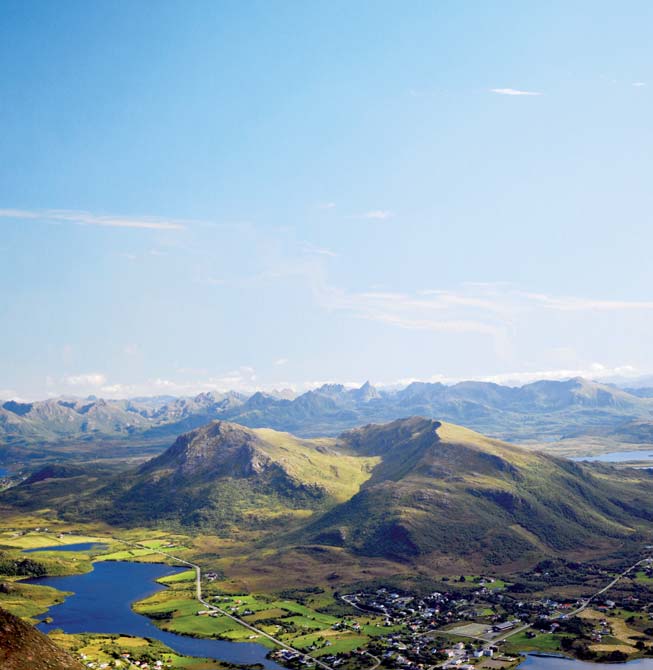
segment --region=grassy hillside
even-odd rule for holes
[[[382,463],[354,497],[310,522],[294,539],[306,543],[341,546],[357,554],[412,560],[428,557],[459,558],[481,556],[486,564],[506,564],[543,553],[605,551],[626,542],[642,542],[653,530],[653,477],[646,471],[622,471],[574,463],[493,440],[463,428],[423,419],[412,419],[381,426],[371,426],[344,434],[340,440],[351,448],[386,452]]]
[[[269,430],[252,430],[225,422],[215,421],[180,437],[165,453],[136,469],[116,477],[74,477],[42,480],[38,474],[12,490],[12,504],[33,505],[37,502],[57,508],[65,518],[101,520],[122,525],[167,524],[216,530],[222,533],[279,528],[351,498],[381,460],[377,457],[351,454],[332,439],[301,440],[290,435]]]
[[[263,440],[262,449],[270,458],[280,464],[293,479],[321,487],[335,500],[342,502],[352,497],[370,476],[373,469],[382,459],[378,456],[363,456],[349,451],[330,438],[307,440],[302,440],[288,433],[279,432],[269,429],[259,429],[252,431]]]
[[[314,557],[352,556],[359,560],[408,561],[432,571],[451,564],[503,567],[535,561],[543,556],[593,556],[650,543],[653,536],[653,477],[649,471],[576,463],[492,439],[456,425],[415,417],[381,425],[371,425],[346,432],[338,438],[303,439],[268,429],[251,429],[219,420],[180,436],[165,453],[119,476],[81,474],[75,469],[50,471],[50,477],[36,476],[0,495],[0,502],[30,509],[52,507],[66,520],[101,520],[115,525],[184,527],[250,542],[255,539],[266,560],[290,561],[289,552],[307,551]]]

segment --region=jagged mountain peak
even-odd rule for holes
[[[379,391],[367,380],[360,388],[352,390],[351,394],[354,398],[356,400],[360,402],[369,402],[369,401],[380,397]]]
[[[516,387],[476,381],[461,382],[450,386],[437,382],[413,382],[403,389],[378,391],[369,381],[358,388],[350,389],[341,384],[330,383],[299,395],[259,392],[248,396],[235,392],[203,392],[193,397],[120,400],[60,398],[28,403],[7,401],[0,405],[0,438],[12,445],[28,445],[85,438],[89,435],[119,438],[137,433],[147,438],[164,439],[194,428],[214,419],[228,420],[252,427],[270,427],[303,435],[336,435],[343,430],[372,421],[383,422],[402,416],[418,414],[461,424],[514,441],[525,439],[559,439],[573,430],[576,435],[602,427],[608,433],[614,424],[633,419],[649,420],[653,414],[653,398],[582,378],[558,381],[542,380]]]
[[[178,437],[172,446],[158,457],[142,466],[142,473],[163,472],[171,472],[176,476],[205,478],[211,476],[231,475],[242,476],[261,471],[267,459],[261,450],[262,442],[255,432],[240,425],[220,420],[216,420]]]
[[[326,383],[315,389],[315,392],[325,395],[332,396],[339,396],[343,395],[347,393],[347,388],[343,384],[333,383]]]

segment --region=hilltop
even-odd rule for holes
[[[98,476],[97,472],[80,477],[76,471],[70,475],[62,474],[60,468],[53,477],[49,467],[35,473],[20,486],[10,489],[13,504],[28,506],[43,504],[55,500],[60,511],[71,517],[100,518],[114,524],[134,525],[165,522],[225,532],[247,529],[279,527],[348,499],[356,493],[379,460],[373,456],[359,457],[333,439],[304,439],[268,429],[251,429],[224,421],[215,421],[180,436],[167,451],[139,467],[116,476]]]
[[[82,670],[83,666],[66,652],[58,647],[45,635],[28,623],[0,608],[0,666],[4,670]]]
[[[343,547],[357,554],[399,559],[483,557],[485,564],[511,563],[530,555],[605,551],[653,530],[653,478],[648,472],[620,471],[568,461],[489,438],[462,427],[421,418],[414,418],[381,426],[369,426],[343,434],[340,441],[358,452],[380,454],[382,461],[356,495],[310,523],[302,530],[301,541]]]

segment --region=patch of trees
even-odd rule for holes
[[[624,662],[628,659],[628,655],[620,650],[615,650],[608,653],[598,657],[596,660],[600,662],[609,662],[611,663]]]
[[[45,576],[47,572],[46,568],[43,564],[28,558],[13,558],[5,553],[0,552],[0,574],[11,576],[19,576],[38,577]]]
[[[307,599],[312,595],[324,593],[324,589],[318,586],[309,587],[283,590],[279,594],[280,598],[286,600],[294,600],[303,605],[307,605]]]

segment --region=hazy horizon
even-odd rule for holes
[[[186,385],[178,385],[167,390],[163,389],[158,393],[147,392],[148,387],[144,387],[142,392],[135,386],[127,396],[116,393],[46,392],[29,397],[13,396],[9,397],[0,395],[0,401],[33,402],[61,398],[73,398],[81,400],[93,397],[111,400],[127,400],[139,398],[174,397],[192,397],[204,393],[224,393],[233,392],[250,395],[258,392],[272,394],[290,394],[294,397],[326,385],[338,385],[350,390],[359,388],[369,383],[375,388],[388,392],[400,391],[413,383],[438,383],[448,386],[466,382],[494,383],[503,386],[517,388],[539,381],[553,381],[562,382],[578,379],[625,388],[641,388],[653,385],[653,375],[636,375],[630,370],[621,370],[618,375],[613,371],[594,368],[593,370],[577,371],[565,370],[528,373],[509,373],[487,377],[471,378],[451,378],[436,375],[425,379],[413,378],[390,381],[373,381],[369,379],[355,381],[334,379],[297,383],[237,386],[232,387],[190,382]]]

